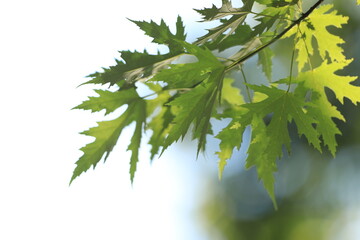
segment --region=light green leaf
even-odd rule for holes
[[[227,162],[227,160],[231,158],[233,151],[234,147],[240,148],[242,141],[242,136],[245,128],[247,124],[242,125],[234,118],[229,124],[229,125],[220,131],[220,133],[216,135],[216,138],[220,139],[220,151],[215,153],[219,156],[218,167],[218,174],[220,180]],[[239,89],[233,86],[234,79],[228,78],[224,78],[223,88],[221,94],[222,100],[229,104],[231,109],[225,109],[226,113],[221,115],[223,117],[238,116],[243,113],[244,109],[240,110],[240,106],[245,103],[243,97],[240,93]]]
[[[311,100],[312,104],[310,104],[308,108],[309,114],[312,114],[319,122],[316,127],[317,130],[322,137],[325,145],[327,145],[331,153],[335,155],[337,145],[335,136],[341,133],[332,119],[335,118],[345,121],[344,117],[341,114],[327,99],[325,88],[328,88],[333,91],[337,99],[342,103],[345,97],[352,101],[356,105],[360,100],[360,88],[349,83],[356,81],[357,77],[347,76],[340,76],[334,73],[343,69],[353,61],[351,60],[347,60],[342,62],[334,62],[329,64],[324,62],[317,68],[312,71],[303,72],[299,74],[297,78],[294,79],[294,82],[301,83],[302,86],[315,92],[315,96]]]
[[[76,163],[76,167],[73,173],[70,183],[77,177],[82,173],[85,172],[92,166],[95,168],[98,162],[105,156],[104,160],[106,160],[116,143],[123,129],[130,124],[132,120],[130,110],[128,110],[118,118],[114,120],[109,121],[99,122],[97,127],[92,128],[82,133],[88,136],[95,137],[95,141],[86,145],[86,146],[81,149],[84,153]]]
[[[321,136],[324,143],[328,148],[332,155],[335,156],[336,148],[337,148],[336,135],[340,135],[341,133],[332,118],[337,118],[341,120],[346,121],[342,115],[336,108],[336,107],[331,105],[325,97],[319,96],[320,97],[312,101],[313,103],[307,108],[308,114],[314,117],[319,122],[316,125],[316,129]]]
[[[326,87],[333,91],[336,97],[342,104],[345,97],[352,101],[356,105],[360,100],[360,87],[350,84],[355,81],[358,77],[350,76],[341,76],[336,74],[336,72],[343,69],[350,64],[353,60],[346,60],[339,62],[333,62],[329,64],[327,62],[323,62],[319,67],[311,71],[301,72],[298,76],[295,81],[298,82],[304,82],[304,86],[307,88],[312,89],[319,93],[322,96],[326,96],[325,89]]]
[[[314,46],[313,39],[316,39],[319,53],[324,61],[328,55],[331,61],[344,61],[345,57],[343,53],[343,50],[339,45],[345,42],[338,36],[332,34],[328,31],[328,27],[332,26],[340,29],[342,25],[347,23],[348,18],[337,14],[337,10],[331,10],[333,7],[332,3],[321,6],[313,11],[308,18],[301,22],[298,28],[294,28],[287,33],[285,37],[296,35],[296,48],[298,52],[297,60],[299,71],[302,71],[305,65],[309,61],[309,57],[314,54]]]
[[[216,138],[220,139],[220,151],[215,153],[217,154],[219,158],[218,165],[218,173],[219,179],[221,179],[223,174],[224,169],[227,163],[227,160],[230,159],[233,153],[234,148],[240,148],[242,142],[243,134],[245,128],[249,123],[240,124],[237,120],[234,120],[230,122],[228,126],[223,129],[222,130],[216,137]]]
[[[245,103],[243,97],[240,92],[240,89],[236,87],[233,86],[234,80],[235,79],[229,78],[224,78],[224,79],[221,96],[222,96],[222,100],[227,102],[229,104],[234,106],[238,106],[241,105]]]
[[[97,112],[102,110],[106,110],[105,114],[108,114],[114,111],[125,104],[127,104],[132,101],[138,99],[138,95],[135,89],[131,88],[132,89],[128,89],[114,92],[106,90],[93,90],[100,96],[94,97],[89,97],[89,100],[85,101],[81,104],[72,109],[76,109],[91,110],[91,112]]]
[[[290,137],[288,131],[288,124],[289,120],[293,119],[297,126],[299,135],[304,135],[311,144],[321,152],[320,143],[317,132],[312,125],[316,122],[310,115],[306,114],[303,108],[305,104],[302,99],[297,97],[289,92],[272,87],[249,85],[253,90],[268,95],[265,99],[256,103],[245,104],[244,107],[249,109],[248,115],[250,115],[252,130],[252,141],[248,152],[247,167],[256,166],[259,178],[263,181],[265,187],[275,203],[273,182],[274,184],[274,180],[272,175],[276,168],[276,160],[282,156],[282,149],[285,145],[290,152]],[[269,125],[265,126],[261,120],[270,114],[272,115]],[[248,117],[244,116],[245,121],[248,122]]]
[[[106,160],[116,143],[123,129],[134,121],[136,123],[134,135],[131,140],[128,150],[132,150],[130,173],[131,180],[132,182],[136,168],[136,164],[138,161],[138,149],[140,145],[142,130],[146,120],[146,105],[145,101],[138,97],[137,100],[134,99],[128,103],[128,107],[122,115],[114,120],[99,122],[97,127],[92,128],[82,133],[88,136],[95,137],[95,140],[80,149],[84,153],[76,163],[77,164],[72,177],[70,183],[82,173],[87,171],[92,166],[95,168],[98,162],[104,157],[104,160]],[[96,110],[98,110],[98,105],[95,104],[100,99],[92,99],[88,102],[93,102]],[[106,110],[109,105],[105,105]],[[114,95],[115,99],[118,95]],[[91,105],[87,104],[86,107]]]

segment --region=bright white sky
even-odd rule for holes
[[[147,20],[151,19],[158,20],[162,17],[172,24],[180,13],[187,25],[200,18],[191,8],[201,8],[220,1],[196,0],[170,1],[160,0],[147,1],[93,0],[42,0],[15,0],[0,2],[0,57],[1,85],[0,104],[1,108],[0,131],[0,239],[9,240],[30,239],[45,240],[82,239],[90,240],[141,239],[202,239],[201,230],[195,223],[196,218],[191,211],[195,200],[196,187],[200,184],[204,165],[215,165],[213,162],[194,161],[195,151],[178,154],[166,154],[150,166],[147,153],[149,149],[145,146],[133,188],[129,180],[129,153],[125,152],[129,139],[129,135],[123,137],[105,164],[99,164],[95,171],[90,170],[75,181],[72,186],[67,187],[76,161],[82,154],[78,149],[93,139],[77,134],[94,125],[96,120],[101,120],[101,116],[83,111],[70,110],[92,93],[89,87],[75,88],[87,79],[83,77],[115,62],[113,58],[118,58],[117,50],[140,50],[149,45],[149,41],[137,27],[125,19]],[[202,33],[190,35],[193,39]]]

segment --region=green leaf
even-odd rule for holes
[[[288,122],[292,119],[297,125],[299,136],[304,135],[311,144],[321,152],[320,142],[318,138],[318,134],[312,125],[317,122],[303,110],[305,105],[302,99],[297,97],[289,92],[272,87],[249,85],[253,90],[267,95],[267,98],[259,102],[242,105],[250,111],[242,119],[246,119],[244,123],[240,122],[241,125],[248,124],[250,120],[253,132],[252,140],[248,152],[247,167],[256,166],[259,178],[263,181],[264,185],[274,202],[275,200],[273,182],[274,184],[273,172],[276,171],[276,160],[282,156],[282,147],[286,146],[287,150],[290,151],[290,139],[288,131]],[[266,127],[261,120],[270,114],[272,114],[270,122]]]
[[[242,95],[241,96],[240,89],[238,88],[233,86],[234,80],[235,79],[229,78],[224,78],[224,79],[221,96],[222,96],[222,100],[233,106],[239,106],[245,103],[245,102]]]
[[[110,121],[99,122],[97,127],[92,128],[82,133],[88,136],[95,137],[95,141],[86,145],[86,146],[81,149],[84,153],[80,159],[76,163],[76,167],[73,173],[70,183],[77,177],[82,173],[85,172],[92,166],[95,168],[97,164],[103,157],[105,154],[105,161],[116,144],[116,143],[122,131],[125,127],[131,123],[130,112],[131,111],[127,111],[118,118],[114,120]]]
[[[334,6],[331,4],[326,4],[314,10],[310,16],[300,23],[299,27],[291,30],[284,36],[287,37],[294,35],[296,36],[296,48],[298,52],[297,60],[299,71],[302,71],[306,63],[309,61],[309,57],[314,54],[314,48],[317,46],[321,57],[324,61],[328,56],[331,61],[344,61],[345,57],[343,53],[343,50],[339,45],[345,42],[339,37],[328,32],[328,27],[332,26],[339,28],[348,21],[348,17],[337,15],[337,10],[331,10]],[[317,45],[314,45],[313,39],[316,39]]]
[[[169,53],[163,54],[158,53],[157,55],[148,54],[146,50],[143,52],[120,51],[121,55],[122,61],[116,60],[116,65],[108,68],[101,72],[94,73],[88,76],[93,79],[85,83],[102,84],[110,83],[110,85],[118,84],[127,86],[130,83],[141,80],[150,78],[152,76],[182,55],[183,53],[182,47],[178,45],[178,41],[184,41],[186,37],[183,24],[181,18],[178,17],[176,25],[176,34],[172,34],[169,28],[162,19],[160,26],[154,22],[135,21],[131,20],[133,22],[149,36],[153,38],[153,42],[160,44],[166,44],[169,48]]]
[[[150,159],[153,160],[156,154],[158,154],[160,150],[164,145],[165,140],[167,135],[171,129],[172,128],[169,128],[170,123],[173,121],[174,117],[171,111],[170,107],[163,106],[165,107],[162,107],[159,113],[152,120],[147,126],[152,132],[151,138],[150,139],[148,143],[152,146],[150,153],[151,153]]]
[[[222,88],[225,66],[220,62],[216,58],[209,50],[201,48],[195,45],[184,42],[178,42],[185,47],[188,53],[192,54],[198,58],[198,63],[193,63],[176,66],[172,66],[172,68],[164,70],[157,75],[153,80],[159,81],[167,83],[169,88],[178,87],[188,87],[193,84],[197,86],[188,91],[180,95],[168,104],[173,108],[175,117],[171,125],[171,130],[167,136],[163,147],[163,151],[174,142],[179,140],[180,137],[184,138],[191,124],[194,123],[194,132],[193,137],[199,139],[198,149],[198,153],[205,148],[206,136],[211,130],[210,121],[215,105],[216,100]],[[194,64],[199,68],[194,71],[196,74],[181,70],[186,69]],[[175,80],[185,83],[187,85],[178,86]],[[183,73],[179,79],[179,72]]]
[[[152,85],[151,83],[147,83],[147,85],[151,85],[151,89],[157,92],[157,97],[153,99],[146,101],[148,113],[146,114],[149,116],[153,115],[149,123],[147,124],[146,129],[153,131],[148,143],[152,146],[150,152],[151,154],[150,159],[153,160],[156,154],[158,154],[160,149],[164,144],[165,139],[170,129],[169,126],[174,117],[171,112],[171,108],[165,104],[172,98],[168,91],[162,91],[162,87],[159,85]]]
[[[131,182],[133,182],[135,173],[137,168],[137,163],[139,160],[138,156],[141,142],[142,132],[143,129],[146,121],[146,105],[144,101],[138,101],[140,102],[134,105],[134,109],[132,109],[133,115],[132,117],[136,124],[134,133],[131,139],[131,141],[127,149],[128,150],[132,151],[132,154],[130,160],[130,178]]]
[[[176,41],[176,40],[185,41],[186,37],[185,33],[185,29],[182,20],[180,16],[178,16],[176,26],[176,34],[172,34],[169,28],[164,21],[165,20],[161,20],[161,21],[160,25],[159,25],[153,21],[149,22],[141,21],[129,20],[136,24],[139,28],[145,32],[145,34],[153,38],[153,42],[155,43],[168,45],[171,52],[177,52],[179,49],[178,45]]]
[[[252,30],[250,26],[245,24],[238,27],[237,27],[234,33],[226,37],[226,34],[223,34],[215,40],[213,41],[207,42],[204,44],[208,49],[213,50],[223,51],[232,47],[245,45],[247,42],[251,41],[253,37],[252,34]]]
[[[152,55],[147,53],[147,51],[142,52],[121,51],[121,57],[123,61],[116,60],[117,64],[108,68],[104,68],[103,72],[96,72],[88,76],[93,79],[83,84],[101,84],[103,85],[108,83],[111,85],[117,84],[121,86],[126,86],[140,80],[147,79],[165,67],[173,61],[180,57],[184,53],[180,52],[171,52],[166,54],[162,54]]]
[[[223,40],[227,37],[234,33],[238,26],[240,26],[245,20],[247,16],[251,10],[255,0],[243,0],[244,4],[242,8],[233,8],[231,2],[228,0],[222,0],[222,6],[219,8],[213,5],[212,9],[195,10],[204,16],[204,21],[210,21],[226,17],[226,16],[231,15],[230,19],[223,20],[221,25],[218,26],[209,30],[207,34],[199,38],[196,42],[196,44],[204,44],[210,40],[215,41],[219,38],[219,40]],[[222,34],[228,31],[224,36]]]
[[[332,155],[335,156],[337,146],[336,135],[340,135],[341,133],[332,118],[337,118],[341,120],[346,121],[342,115],[336,108],[336,107],[330,104],[325,97],[321,96],[319,98],[312,101],[313,103],[307,108],[308,114],[314,117],[319,122],[316,125],[316,129],[322,138],[324,143],[328,148]]]
[[[208,76],[208,78],[203,84],[199,85],[190,91],[181,95],[171,102],[169,104],[176,110],[174,113],[175,117],[172,123],[172,127],[165,141],[164,148],[165,149],[170,145],[181,137],[183,139],[192,123],[194,124],[194,133],[193,137],[198,139],[198,154],[200,150],[204,150],[206,141],[206,136],[211,130],[210,119],[214,110],[216,100],[219,95],[224,75],[224,67],[222,66],[221,68],[213,70],[212,74]]]
[[[228,126],[223,129],[216,137],[221,140],[220,147],[220,151],[215,153],[219,156],[219,170],[218,174],[220,179],[221,179],[227,160],[231,158],[234,147],[240,148],[242,140],[242,136],[246,125],[240,125],[236,119],[233,119]],[[238,116],[243,113],[244,109],[239,109],[240,106],[245,103],[243,97],[240,93],[239,89],[232,86],[234,80],[230,78],[225,78],[224,81],[221,94],[222,98],[222,102],[225,102],[230,105],[231,110]],[[229,109],[226,113],[229,114]]]
[[[234,8],[229,0],[222,0],[222,6],[219,8],[217,8],[213,3],[212,8],[207,8],[200,10],[195,10],[202,15],[203,15],[203,21],[210,21],[226,17],[227,16],[236,14],[242,10],[241,8]]]
[[[257,15],[257,19],[256,20],[260,23],[254,27],[254,30],[252,34],[253,36],[260,35],[269,30],[272,29],[271,31],[276,32],[290,25],[291,24],[291,20],[290,20],[294,11],[294,7],[285,5],[286,6],[272,7],[268,7],[264,9],[261,13]],[[274,24],[277,23],[279,24]]]
[[[339,62],[333,62],[329,64],[324,62],[317,68],[313,69],[312,71],[302,72],[300,73],[295,81],[298,82],[304,82],[304,86],[310,89],[314,90],[322,96],[326,96],[325,89],[326,87],[333,91],[337,99],[343,104],[344,98],[346,97],[356,105],[360,100],[360,87],[350,84],[355,81],[358,77],[350,76],[341,76],[336,74],[336,72],[343,69],[351,63],[352,59]]]
[[[219,158],[218,165],[218,173],[219,179],[221,179],[223,174],[224,169],[227,163],[227,160],[230,159],[233,153],[234,148],[235,148],[239,149],[241,145],[243,136],[243,131],[244,133],[245,128],[248,124],[249,123],[241,124],[236,120],[234,120],[230,122],[228,126],[223,129],[222,130],[216,137],[216,138],[220,139],[220,151],[215,153],[217,154]]]
[[[106,111],[105,113],[106,115],[114,111],[118,108],[133,101],[138,99],[138,95],[135,89],[131,88],[132,89],[128,89],[114,92],[106,90],[93,90],[100,96],[96,97],[89,97],[89,100],[85,101],[81,104],[72,109],[76,109],[91,110],[91,112],[97,112],[105,109]]]
[[[201,48],[191,44],[183,42],[178,42],[178,44],[184,46],[186,49],[187,53],[191,54],[197,57],[198,61],[194,63],[180,64],[170,65],[170,69],[165,69],[161,71],[149,81],[156,82],[163,82],[167,83],[167,88],[171,89],[176,88],[187,88],[192,87],[208,78],[208,76],[211,72],[214,66],[216,67],[219,66],[223,67],[223,65],[219,65],[220,63],[209,50]]]
[[[128,150],[132,151],[130,172],[131,180],[132,182],[136,168],[136,164],[138,160],[138,149],[140,145],[141,133],[146,120],[146,105],[145,101],[138,97],[139,99],[128,102],[128,107],[122,115],[114,120],[99,122],[97,127],[92,128],[82,133],[88,136],[96,137],[95,138],[94,142],[88,144],[80,150],[84,153],[76,163],[77,164],[72,177],[70,183],[82,173],[87,171],[92,166],[95,168],[98,162],[104,157],[104,160],[106,160],[116,143],[123,129],[134,121],[136,125],[134,134],[129,145]],[[99,99],[94,98],[87,101],[94,103],[95,109],[97,112],[98,107],[97,103]],[[92,104],[86,104],[86,108],[93,110],[88,107]],[[103,108],[107,109],[107,105]],[[114,95],[115,99],[116,95]]]
[[[271,144],[271,137],[269,137],[267,131],[266,126],[262,119],[256,115],[254,115],[251,124],[252,132],[252,136],[250,144],[248,151],[248,157],[246,163],[246,168],[256,167],[259,179],[263,182],[264,186],[273,202],[276,209],[277,207],[276,199],[274,194],[275,190],[274,186],[275,180],[273,173],[277,170],[275,159],[272,157],[270,152],[264,152]]]
[[[341,114],[327,99],[325,88],[328,88],[333,91],[337,99],[342,103],[345,97],[347,98],[355,104],[360,103],[360,88],[349,83],[356,81],[357,77],[347,76],[340,76],[334,73],[343,69],[353,61],[351,60],[347,60],[342,62],[334,62],[329,64],[324,62],[317,68],[311,71],[303,72],[299,74],[297,78],[292,81],[303,84],[304,87],[313,91],[318,94],[311,100],[313,104],[309,105],[309,114],[312,114],[319,122],[316,127],[323,139],[325,145],[327,145],[331,153],[335,156],[336,147],[337,145],[335,136],[341,133],[331,118],[336,118],[345,121],[344,117]]]

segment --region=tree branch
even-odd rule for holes
[[[295,26],[299,24],[313,12],[324,0],[318,0],[308,11],[304,13],[288,27],[281,32],[281,33],[277,35],[271,40],[265,44],[259,47],[253,51],[242,57],[226,67],[226,71],[228,71],[232,69],[239,64],[240,64],[246,60],[253,56],[259,52],[272,44],[278,40]]]

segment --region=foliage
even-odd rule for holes
[[[352,59],[346,59],[341,46],[345,41],[333,34],[335,28],[340,28],[348,22],[348,17],[339,15],[332,4],[322,4],[323,0],[314,1],[312,6],[305,11],[301,0],[242,0],[243,6],[236,9],[229,0],[223,0],[220,7],[214,6],[196,11],[202,15],[203,21],[220,21],[218,26],[209,30],[206,34],[193,43],[186,42],[185,30],[181,18],[177,18],[176,33],[172,33],[164,21],[159,24],[154,22],[132,21],[157,44],[168,46],[168,52],[152,55],[147,52],[120,51],[121,58],[116,65],[90,75],[91,80],[84,84],[100,84],[112,87],[106,90],[95,90],[97,97],[91,97],[75,108],[95,112],[105,110],[105,114],[109,114],[126,105],[126,110],[113,120],[100,122],[96,127],[82,133],[96,139],[81,149],[85,154],[77,161],[71,182],[82,173],[87,171],[91,166],[95,167],[100,160],[108,157],[125,127],[134,125],[134,132],[128,148],[132,153],[130,161],[130,177],[133,182],[142,136],[145,132],[150,135],[151,159],[161,154],[171,145],[183,138],[191,132],[193,140],[198,141],[197,150],[198,154],[206,149],[207,138],[213,136],[220,140],[219,149],[216,153],[219,159],[219,177],[221,178],[223,171],[235,148],[240,148],[245,129],[250,127],[252,135],[246,163],[247,168],[256,167],[259,176],[275,205],[274,186],[274,173],[277,169],[276,160],[282,158],[284,146],[290,153],[291,147],[288,125],[292,122],[296,125],[299,136],[304,136],[310,144],[321,152],[325,147],[335,156],[337,146],[336,135],[341,134],[333,118],[345,121],[344,117],[330,101],[325,89],[331,89],[341,104],[346,97],[356,105],[360,100],[360,88],[352,84],[357,78],[352,76],[343,76],[339,73],[351,63]],[[292,56],[289,60],[289,76],[273,81],[273,60],[279,53],[271,45],[276,42],[286,42],[292,45]],[[267,80],[267,84],[260,84],[252,79],[246,79],[244,61],[258,54],[258,62]],[[229,124],[216,134],[212,131],[212,120],[215,119],[231,119]],[[196,62],[182,63],[177,60],[184,55],[191,55],[197,58]],[[233,54],[225,58],[215,55],[228,49]],[[234,72],[240,72],[244,79],[233,79]],[[147,87],[151,93],[145,96],[140,90]],[[247,19],[251,17],[258,23],[250,26]],[[243,85],[246,91],[240,92],[239,85]]]

